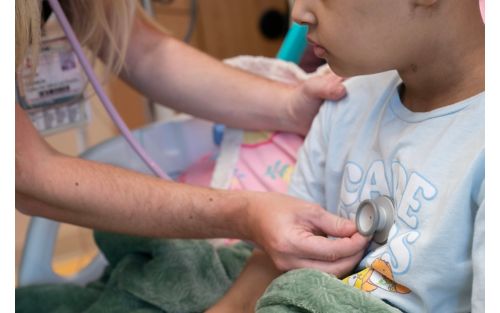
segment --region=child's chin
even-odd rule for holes
[[[339,65],[334,62],[332,62],[327,59],[326,58],[327,63],[332,71],[337,75],[345,78],[355,76],[360,74],[352,74],[353,71],[342,67],[343,66],[337,66]]]

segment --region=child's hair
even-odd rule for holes
[[[126,49],[128,44],[134,16],[138,6],[135,0],[62,0],[61,5],[81,43],[92,51],[97,52],[109,71],[118,73],[124,65]],[[16,71],[29,52],[36,61],[40,45],[41,9],[41,1],[35,0],[16,0],[16,21],[15,39],[16,45]]]

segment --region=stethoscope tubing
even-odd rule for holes
[[[130,146],[151,170],[157,176],[164,179],[170,180],[170,178],[150,156],[146,152],[133,136],[130,130],[125,123],[110,100],[100,84],[88,60],[85,56],[82,48],[71,26],[58,1],[59,0],[48,0],[51,7],[70,43],[80,63],[96,93],[110,117],[123,135],[123,136]]]

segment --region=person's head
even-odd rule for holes
[[[380,72],[393,69],[400,70],[411,67],[415,64],[425,64],[437,57],[443,57],[454,48],[481,43],[473,39],[484,35],[484,27],[480,14],[478,0],[296,0],[292,14],[295,21],[309,26],[309,39],[325,49],[324,57],[335,72],[343,77]]]
[[[86,46],[92,51],[99,51],[101,58],[111,71],[118,72],[123,64],[127,45],[134,14],[136,10],[136,0],[59,0],[81,43]],[[39,49],[41,21],[41,1],[33,0],[16,0],[15,34],[16,48],[16,59],[15,64],[17,70],[23,59],[29,53],[36,58]],[[31,52],[27,51],[31,45]]]

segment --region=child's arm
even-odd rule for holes
[[[269,256],[261,250],[255,249],[243,270],[235,282],[225,295],[212,307],[204,313],[236,313],[255,312],[255,306],[257,301],[264,293],[269,284],[282,273],[277,269]],[[341,278],[347,276],[361,259],[365,250],[361,249],[351,256],[345,257],[333,262],[332,265],[335,270],[331,274]]]
[[[269,256],[261,250],[255,249],[245,267],[235,282],[226,294],[213,306],[205,313],[230,313],[255,312],[255,305],[273,279],[279,276],[281,272],[277,270]]]

